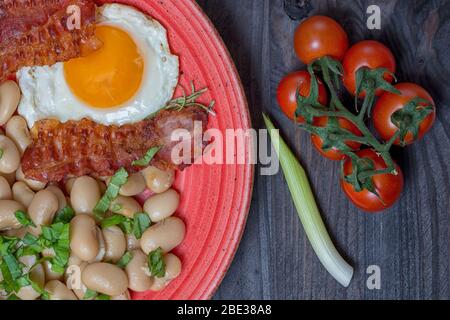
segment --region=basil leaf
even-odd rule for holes
[[[133,258],[133,254],[130,252],[126,252],[117,263],[117,266],[120,268],[124,269]]]
[[[142,159],[133,161],[132,164],[134,166],[139,166],[143,167],[148,166],[151,161],[154,157],[161,149],[163,147],[159,146],[154,147],[150,148]]]
[[[148,266],[150,270],[152,276],[159,278],[160,278],[164,277],[166,273],[165,268],[165,264],[163,254],[163,249],[159,248],[149,253],[148,259]]]
[[[136,239],[140,239],[145,230],[151,225],[151,221],[147,213],[137,213],[134,215],[133,232],[133,233],[136,238]]]
[[[26,227],[28,226],[37,227],[25,212],[21,210],[17,210],[15,213],[15,216],[16,218],[22,226]]]
[[[58,223],[60,222],[65,223],[69,223],[75,215],[75,213],[73,209],[69,206],[66,206],[66,207],[58,211],[55,217],[54,222],[54,223]]]
[[[97,297],[98,293],[95,291],[88,288],[86,291],[85,295],[83,296],[83,300],[89,300],[93,298]]]
[[[104,214],[109,208],[111,202],[117,197],[119,193],[120,187],[126,183],[128,179],[128,172],[124,168],[120,168],[111,179],[110,183],[108,184],[106,192],[97,204],[94,209],[94,213],[100,216]]]
[[[104,219],[101,224],[102,228],[107,228],[113,226],[118,225],[126,221],[128,218],[122,215],[119,215],[117,214],[110,217]]]

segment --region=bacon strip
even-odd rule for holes
[[[102,43],[95,36],[96,7],[93,0],[1,0],[0,5],[0,83],[25,66],[34,66],[51,65],[84,55],[100,47]],[[69,30],[67,22],[73,15],[67,8],[72,5],[76,5],[80,10],[81,29]]]
[[[194,154],[199,151],[197,147],[202,148],[206,145],[194,145],[194,135],[203,134],[206,129],[208,114],[200,108],[191,107],[178,111],[161,111],[155,118],[119,127],[101,125],[87,119],[62,123],[56,120],[42,120],[36,123],[31,132],[33,142],[25,151],[22,161],[22,169],[27,178],[44,182],[58,182],[68,178],[89,175],[99,178],[113,175],[116,171],[122,167],[126,168],[130,174],[144,168],[131,165],[133,161],[142,158],[152,146],[163,146],[153,159],[152,164],[163,169],[172,168],[182,169],[194,162]],[[172,150],[180,141],[172,141],[171,134],[178,129],[184,129],[188,131],[192,138],[190,163],[184,163],[178,166],[173,163],[171,156]],[[194,131],[195,121],[199,121],[198,126],[202,130]]]

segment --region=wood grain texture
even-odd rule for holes
[[[292,47],[292,37],[298,22],[290,19],[286,14],[283,0],[198,0],[221,34],[237,65],[249,100],[253,123],[256,128],[263,128],[261,112],[267,110],[282,130],[282,134],[294,149],[307,170],[325,221],[339,249],[355,267],[355,276],[349,288],[342,288],[323,268],[313,252],[301,226],[282,175],[270,176],[256,176],[253,200],[246,231],[232,266],[215,296],[216,299],[450,299],[449,253],[450,249],[449,227],[450,183],[450,92],[448,82],[450,78],[450,0],[375,0],[339,1],[335,0],[291,1],[305,4],[305,15],[324,14],[337,19],[348,32],[352,42],[364,39],[379,39],[390,47],[398,60],[398,80],[415,82],[428,89],[437,102],[437,120],[434,128],[423,141],[407,149],[395,150],[395,157],[406,173],[406,185],[401,200],[391,209],[377,215],[365,214],[351,205],[340,190],[338,165],[320,157],[312,148],[308,135],[298,129],[281,114],[275,99],[276,86],[285,73],[305,67],[297,60]],[[366,8],[372,4],[380,5],[382,13],[382,30],[371,31],[366,28]],[[381,267],[381,290],[368,290],[366,286],[366,268],[373,264]]]

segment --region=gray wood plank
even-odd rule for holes
[[[304,5],[293,9],[299,15],[328,14],[343,24],[353,42],[363,39],[379,39],[392,48],[397,59],[399,80],[415,82],[425,87],[434,97],[438,106],[437,123],[425,140],[409,148],[395,151],[395,156],[405,173],[406,183],[402,198],[393,208],[381,214],[373,215],[363,213],[350,204],[341,191],[338,182],[338,165],[322,158],[312,149],[308,135],[298,129],[282,115],[275,100],[275,93],[278,82],[286,73],[303,68],[293,52],[292,37],[298,22],[290,19],[286,14],[283,0],[198,0],[200,4],[216,26],[228,47],[238,67],[249,101],[254,127],[262,128],[261,111],[269,112],[303,163],[309,175],[326,223],[337,245],[355,266],[355,276],[349,288],[343,288],[328,275],[312,251],[297,216],[281,173],[271,177],[256,176],[255,187],[249,219],[243,239],[234,261],[215,298],[221,299],[450,299],[449,249],[450,161],[450,93],[448,82],[450,78],[450,0],[375,0],[335,1],[331,0],[289,1]],[[382,31],[371,31],[366,28],[366,7],[372,4],[380,5],[382,12]],[[366,267],[373,264],[380,265],[382,273],[382,289],[373,291],[366,289]]]

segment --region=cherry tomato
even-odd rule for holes
[[[287,75],[286,77],[281,80],[277,90],[277,99],[280,106],[285,115],[294,120],[297,107],[296,95],[298,89],[301,96],[306,97],[310,95],[311,77],[307,71],[299,71]],[[328,105],[328,95],[325,87],[319,79],[319,95],[318,100],[321,105]],[[297,117],[297,122],[304,123],[303,117]]]
[[[325,157],[332,160],[343,160],[346,156],[340,152],[337,148],[333,148],[325,152],[322,148],[323,144],[323,140],[320,136],[316,135],[312,135],[311,138],[313,144],[318,151]],[[341,128],[345,129],[358,136],[362,136],[362,134],[359,130],[353,123],[348,120],[344,118],[338,118],[338,123]],[[328,123],[328,117],[318,117],[314,119],[313,125],[320,127],[325,127]],[[360,143],[352,141],[347,141],[345,145],[349,146],[352,150],[356,150],[360,148]]]
[[[400,197],[404,184],[403,172],[397,164],[396,166],[397,175],[389,174],[382,174],[373,176],[372,179],[375,189],[379,196],[367,190],[363,190],[359,192],[355,191],[354,186],[341,178],[341,186],[347,196],[356,206],[365,211],[370,212],[375,212],[384,210],[392,206]],[[387,167],[383,158],[371,149],[365,149],[356,153],[361,158],[367,158],[373,161],[375,169],[386,169]],[[343,171],[345,177],[353,172],[352,162],[349,157],[345,159]]]
[[[376,130],[382,139],[386,141],[390,140],[392,137],[399,129],[391,120],[394,113],[403,108],[412,100],[418,97],[429,101],[434,107],[435,105],[434,100],[426,90],[416,84],[410,83],[401,83],[394,86],[402,93],[399,95],[388,92],[385,92],[378,100],[373,109],[372,116],[373,123]],[[436,116],[435,108],[419,125],[419,130],[418,139],[420,139],[430,130],[434,123]],[[407,144],[411,144],[416,140],[411,132],[408,132],[403,141]],[[400,146],[400,139],[398,139],[394,143]],[[419,106],[427,105],[424,103],[419,103]]]
[[[294,40],[294,44],[295,50],[299,58],[303,63],[308,64],[321,57],[328,56],[341,61],[349,45],[348,37],[341,25],[331,18],[324,16],[313,16],[303,21],[298,27],[295,33]]]
[[[370,69],[385,68],[395,74],[396,66],[395,58],[389,48],[379,42],[370,40],[366,40],[355,44],[348,50],[344,57],[343,62],[344,73],[343,78],[344,85],[349,92],[354,95],[356,94],[356,73],[360,68],[365,67]],[[393,78],[390,74],[386,73],[383,78],[392,84]],[[376,95],[378,96],[384,92],[383,90],[377,90]],[[366,92],[362,91],[359,97],[364,97]]]

